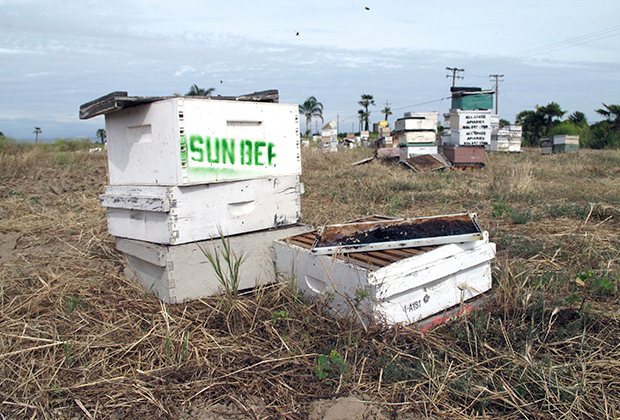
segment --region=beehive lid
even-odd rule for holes
[[[484,239],[485,234],[477,224],[474,213],[463,213],[460,214],[378,221],[371,221],[324,226],[319,232],[310,252],[319,255],[327,255],[337,253],[363,252],[380,250],[397,249],[476,241]]]
[[[174,96],[128,96],[128,93],[123,91],[116,91],[86,103],[80,106],[79,119],[89,119],[96,116],[108,114],[123,109],[138,106],[167,99],[174,98]],[[266,90],[238,96],[216,96],[200,97],[192,96],[179,98],[199,98],[207,100],[253,101],[256,102],[268,102],[279,103],[279,95],[278,90]]]

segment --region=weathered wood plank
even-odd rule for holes
[[[207,184],[183,187],[169,186],[107,186],[105,194],[101,196],[101,202],[107,209],[109,233],[114,236],[165,244],[180,244],[208,239],[219,236],[220,231],[227,235],[249,232],[297,223],[300,217],[300,203],[301,187],[298,176],[263,178],[226,183]]]
[[[174,97],[172,96],[128,97],[128,92],[122,91],[116,91],[81,105],[79,115],[79,119],[89,119],[97,116],[111,113],[123,109],[167,99]],[[278,90],[273,89],[237,96],[212,96],[198,97],[202,99],[218,100],[237,101],[245,101],[279,103],[279,94]]]

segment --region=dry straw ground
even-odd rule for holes
[[[513,155],[487,154],[487,165],[482,171],[414,173],[391,163],[372,162],[355,168],[348,164],[369,155],[367,149],[325,154],[313,149],[303,150],[303,221],[317,225],[341,222],[374,213],[401,216],[421,216],[473,211],[499,248],[494,267],[494,296],[486,307],[424,335],[411,326],[361,328],[346,319],[335,320],[325,315],[323,303],[310,303],[281,283],[238,297],[216,297],[178,305],[165,305],[123,277],[123,262],[106,230],[105,212],[97,203],[106,180],[106,155],[61,151],[53,147],[3,147],[0,159],[0,419],[241,418],[318,418],[315,402],[348,395],[368,402],[367,418],[396,418],[617,419],[620,414],[620,315],[619,311],[620,241],[620,151],[581,151],[577,154],[541,156],[536,149]]]

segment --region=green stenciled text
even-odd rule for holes
[[[274,160],[276,156],[274,143],[269,142],[243,139],[241,140],[195,135],[191,135],[189,141],[189,156],[190,162],[224,165],[259,166],[274,166]]]

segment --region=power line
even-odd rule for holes
[[[551,44],[546,45],[527,50],[502,57],[485,60],[475,63],[469,66],[471,68],[477,68],[489,66],[501,63],[548,53],[600,40],[620,35],[620,25],[594,32]]]
[[[439,99],[425,102],[407,106],[396,108],[392,109],[395,110],[400,110],[402,109],[415,107],[432,103],[439,102],[440,102],[446,99],[451,99],[451,97],[444,97]]]
[[[393,111],[420,106],[438,102],[441,102],[447,99],[451,99],[451,96],[447,97],[443,97],[439,99],[424,102],[406,106],[401,107],[397,108],[391,108],[392,112]],[[359,118],[359,114],[355,114],[351,116],[340,120],[340,121],[344,123],[344,122],[353,118]]]

